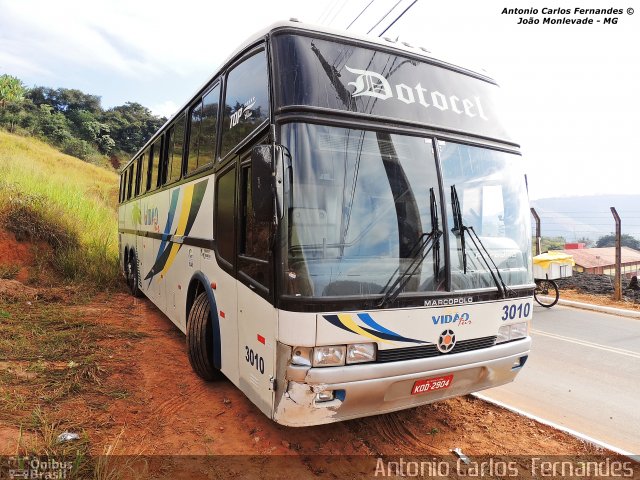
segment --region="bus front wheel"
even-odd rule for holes
[[[189,359],[191,366],[198,376],[207,381],[217,380],[223,377],[222,373],[213,365],[213,337],[212,324],[210,316],[210,305],[208,296],[206,292],[202,292],[196,298],[189,313],[187,324],[187,335],[186,339]]]

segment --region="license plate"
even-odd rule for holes
[[[450,375],[437,377],[428,379],[420,380],[416,381],[413,386],[411,394],[413,395],[425,393],[433,391],[447,388],[451,385],[453,378],[453,374]]]

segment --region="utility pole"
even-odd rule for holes
[[[612,213],[616,224],[615,245],[615,266],[614,289],[614,300],[622,300],[621,268],[621,220],[615,208],[614,207],[610,207]]]
[[[532,206],[530,210],[535,220],[536,224],[536,255],[539,255],[541,252],[541,225],[540,218],[536,211]]]

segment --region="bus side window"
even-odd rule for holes
[[[133,182],[132,181],[135,174],[134,168],[135,162],[130,165],[130,166],[128,170],[127,193],[127,200],[131,199],[132,197],[132,186]]]
[[[158,186],[162,184],[161,169],[162,165],[161,161],[162,145],[162,137],[159,137],[154,143],[151,150],[150,173],[150,190],[155,190]]]
[[[123,188],[125,176],[125,172],[121,172],[120,177],[119,200],[119,202],[122,203],[123,199]]]
[[[270,222],[262,222],[255,219],[253,207],[253,197],[251,183],[251,165],[243,165],[241,172],[241,219],[240,242],[238,266],[239,272],[256,281],[268,290],[270,285],[269,278],[269,246]]]
[[[220,86],[216,85],[211,91],[204,96],[203,101],[202,119],[199,144],[199,155],[198,166],[200,166],[212,163],[215,157],[217,138],[218,112],[220,92]]]
[[[234,164],[231,168],[219,174],[217,180],[215,191],[215,224],[216,222],[215,236],[217,252],[227,265],[227,268],[233,268],[234,264],[235,248],[235,204],[236,182],[236,169]]]
[[[227,79],[222,130],[222,143],[220,156],[222,158],[231,151],[243,140],[256,130],[269,116],[269,106],[267,61],[265,51],[261,50],[243,61],[229,72]]]
[[[127,168],[124,173],[125,179],[124,178],[123,193],[123,201],[127,201],[128,199],[129,179],[130,175],[129,174],[129,168]]]
[[[164,164],[166,167],[163,172],[163,183],[172,183],[176,181],[181,177],[182,169],[184,138],[184,128],[185,116],[183,113],[180,117],[169,130],[166,137],[167,145]]]
[[[148,149],[141,156],[140,178],[140,182],[139,194],[143,194],[147,192],[148,188],[148,162],[149,158],[148,153]]]
[[[133,161],[132,166],[132,179],[131,198],[135,198],[138,192],[139,178],[139,158],[138,158]]]
[[[137,174],[135,178],[135,181],[134,196],[136,196],[140,194],[140,190],[142,177],[141,172],[142,161],[142,157],[138,157],[134,162]]]
[[[200,100],[191,110],[190,118],[189,139],[187,166],[186,174],[190,173],[194,171],[198,168],[199,164],[198,157],[199,159],[199,146],[202,117],[202,103]]]
[[[173,132],[171,150],[170,166],[168,182],[170,183],[180,179],[182,172],[182,168],[184,148],[185,124],[186,116],[183,114],[176,122],[173,128]]]
[[[189,147],[187,165],[187,174],[191,173],[200,168],[213,162],[216,150],[217,130],[217,120],[220,90],[219,85],[215,85],[196,105],[192,107],[190,116],[189,143]]]
[[[161,151],[161,177],[160,184],[164,185],[169,182],[170,177],[169,172],[171,164],[172,149],[174,132],[174,127],[172,126],[166,133],[164,137],[163,147]]]

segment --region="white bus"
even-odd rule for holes
[[[496,83],[480,71],[462,68],[409,45],[291,22],[278,23],[253,37],[151,138],[122,170],[119,212],[120,263],[133,295],[145,294],[186,336],[188,355],[195,373],[207,381],[226,377],[275,422],[291,426],[306,426],[395,411],[512,382],[529,355],[533,288],[528,201],[520,151],[500,121]]]

